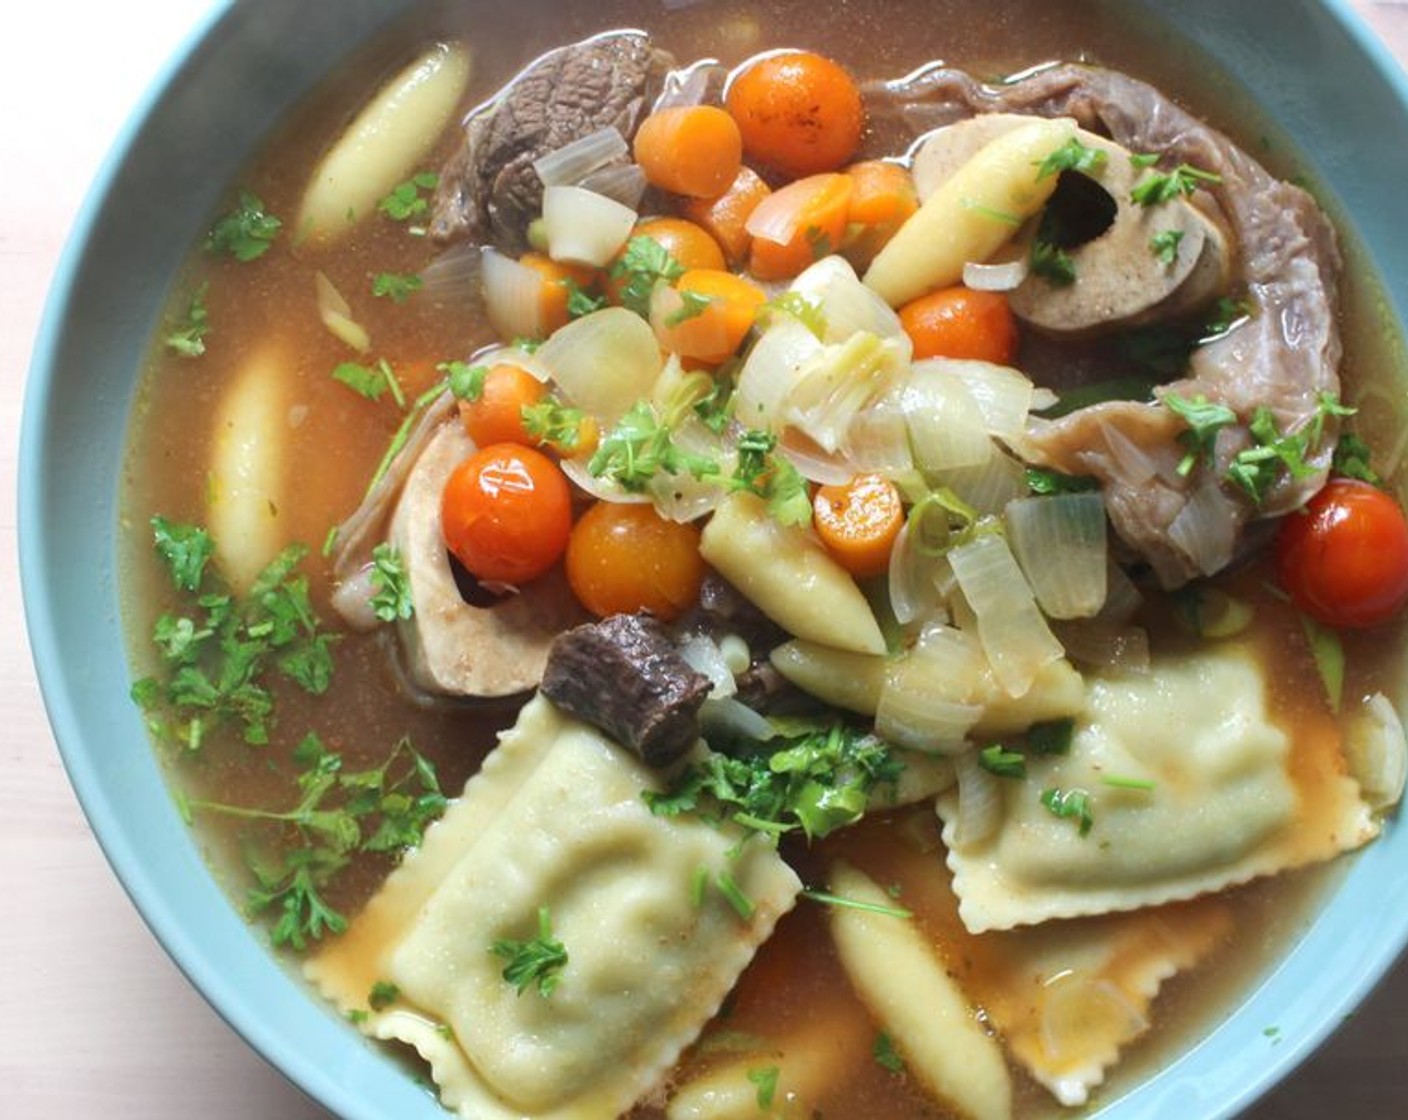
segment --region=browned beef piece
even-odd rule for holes
[[[1219,569],[1237,555],[1249,522],[1296,509],[1323,484],[1337,436],[1336,421],[1328,417],[1311,476],[1280,479],[1260,505],[1253,505],[1239,489],[1218,482],[1232,458],[1251,443],[1247,425],[1258,405],[1270,408],[1281,431],[1296,432],[1314,419],[1321,393],[1338,393],[1341,344],[1337,321],[1337,277],[1341,261],[1333,228],[1307,192],[1275,178],[1224,135],[1199,121],[1147,84],[1115,71],[1060,64],[1008,85],[989,86],[960,71],[936,67],[867,90],[868,107],[877,142],[894,144],[898,134],[911,137],[974,114],[997,111],[1068,117],[1134,151],[1158,153],[1165,169],[1183,162],[1220,175],[1222,182],[1209,188],[1228,219],[1236,244],[1238,270],[1254,308],[1250,321],[1195,352],[1186,378],[1160,390],[1222,402],[1238,414],[1241,424],[1222,430],[1216,445],[1216,470],[1179,474],[1181,424],[1162,403],[1110,402],[1035,427],[1023,454],[1052,468],[1101,478],[1112,524],[1126,544],[1149,563],[1162,583],[1170,588]]]
[[[615,616],[568,630],[553,642],[540,690],[562,710],[598,728],[639,755],[648,765],[664,767],[681,757],[699,738],[698,714],[712,683],[685,662],[659,622],[645,614]]]
[[[431,222],[431,235],[443,241],[467,239],[491,243],[515,257],[526,249],[526,226],[540,213],[543,187],[532,165],[538,158],[603,128],[615,126],[628,141],[662,87],[671,62],[669,56],[655,49],[645,34],[624,31],[608,33],[554,50],[536,61],[465,120],[465,144],[442,169]]]

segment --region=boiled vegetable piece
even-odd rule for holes
[[[702,533],[701,554],[715,569],[768,617],[799,638],[858,653],[882,654],[887,646],[868,602],[848,573],[833,561],[813,535],[801,527],[781,525],[768,514],[765,504],[752,494],[736,493],[721,504]]]
[[[270,344],[256,349],[226,390],[215,411],[207,503],[207,526],[217,544],[217,560],[226,578],[237,592],[244,593],[285,542],[279,510],[285,496],[288,395],[286,387],[287,358]]]
[[[1033,120],[989,142],[945,182],[900,229],[875,258],[863,280],[893,306],[899,306],[932,289],[956,284],[962,277],[964,263],[985,260],[1015,235],[1023,222],[1038,213],[1056,187],[1057,176],[1037,177],[1040,163],[1076,135],[1075,123],[1065,119]]]
[[[331,243],[373,212],[378,200],[415,172],[450,122],[471,75],[468,49],[458,44],[437,44],[389,81],[356,116],[319,163],[305,189],[296,228],[298,235],[314,243]]]
[[[910,920],[848,906],[835,906],[830,910],[831,926],[841,962],[856,990],[905,1059],[910,1071],[925,1087],[971,1120],[999,1120],[1012,1114],[1012,1082],[1000,1048],[925,937]],[[863,873],[840,861],[830,866],[829,890],[846,899],[883,909],[894,907],[892,896]]]

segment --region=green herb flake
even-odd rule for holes
[[[401,274],[389,272],[379,272],[373,277],[371,291],[374,296],[390,298],[397,305],[401,305],[424,286],[423,278],[416,274]]]
[[[490,951],[507,962],[502,972],[502,978],[514,987],[520,996],[530,987],[536,985],[540,996],[548,998],[559,984],[562,971],[568,963],[568,953],[563,943],[553,938],[549,909],[545,906],[538,909],[538,936],[527,940],[505,939],[496,940],[490,947]]]
[[[1150,251],[1158,262],[1171,269],[1177,262],[1179,246],[1184,236],[1184,231],[1171,229],[1159,232],[1152,237],[1149,244]]]
[[[759,1109],[766,1110],[771,1108],[776,1093],[780,1072],[780,1066],[772,1066],[749,1069],[747,1073],[748,1080],[756,1086],[756,1102]]]
[[[1082,837],[1087,836],[1093,826],[1094,818],[1090,805],[1088,792],[1080,788],[1062,789],[1051,787],[1042,791],[1040,798],[1041,804],[1057,817],[1074,821],[1078,826],[1079,833]]]
[[[1052,240],[1038,236],[1032,243],[1029,260],[1031,271],[1054,286],[1062,287],[1072,285],[1078,277],[1074,261],[1067,251]]]
[[[740,919],[745,922],[751,921],[757,908],[728,870],[720,870],[714,877],[715,885]]]
[[[374,982],[368,995],[368,1005],[372,1011],[383,1011],[400,997],[400,990],[398,986],[390,981],[379,980]]]
[[[1035,495],[1054,495],[1087,492],[1100,489],[1098,480],[1089,476],[1071,475],[1045,468],[1027,467],[1025,473],[1028,489]]]
[[[429,208],[429,195],[438,187],[438,174],[428,171],[423,171],[398,184],[377,203],[377,210],[396,221],[405,221],[426,213]]]
[[[1211,402],[1202,394],[1190,399],[1171,392],[1161,396],[1162,403],[1185,422],[1187,429],[1178,436],[1187,451],[1177,467],[1178,474],[1188,476],[1200,461],[1211,462],[1214,456],[1215,444],[1218,432],[1237,421],[1237,414],[1225,404]]]
[[[400,390],[388,363],[383,359],[371,366],[349,361],[341,362],[332,371],[332,378],[366,399],[375,402],[396,385],[393,396]]]
[[[563,453],[570,454],[577,450],[582,441],[582,432],[586,417],[581,410],[564,404],[550,396],[545,396],[535,404],[521,406],[520,416],[524,432],[539,443],[548,445]]]
[[[1342,704],[1346,663],[1344,648],[1337,632],[1303,613],[1297,612],[1298,617],[1323,687],[1331,711],[1338,714]]]
[[[1075,136],[1037,163],[1037,181],[1069,170],[1094,177],[1098,177],[1107,163],[1107,154],[1103,149],[1090,147],[1084,144]]]
[[[1024,778],[1026,774],[1026,763],[1025,756],[1019,752],[1011,751],[997,743],[978,750],[978,763],[984,769],[1000,777],[1011,778]]]
[[[913,911],[900,907],[884,906],[823,891],[811,889],[805,889],[800,892],[800,897],[828,906],[877,914],[904,920],[913,919]],[[894,889],[890,888],[891,897],[895,897]]]
[[[164,345],[176,355],[185,358],[194,358],[203,355],[206,349],[204,339],[210,332],[207,310],[203,301],[209,286],[207,282],[201,284],[191,295],[183,318],[174,324],[164,337]]]
[[[1147,169],[1156,165],[1161,157],[1155,153],[1130,153],[1130,165],[1137,170]]]
[[[970,197],[965,197],[960,200],[960,204],[963,208],[1000,224],[1014,228],[1021,227],[1022,219],[1019,215],[987,206]]]
[[[1169,202],[1181,196],[1189,196],[1202,186],[1219,184],[1223,181],[1220,175],[1197,168],[1185,163],[1166,173],[1151,173],[1134,186],[1130,194],[1130,200],[1136,204],[1147,207]]]
[[[713,303],[712,298],[705,294],[681,289],[678,293],[681,299],[681,307],[666,317],[665,325],[669,327],[676,327],[691,319],[704,314]]]
[[[906,1066],[903,1058],[895,1047],[893,1040],[885,1031],[878,1031],[872,1044],[872,1056],[876,1063],[888,1071],[895,1074],[901,1074],[905,1072]]]
[[[1103,785],[1114,788],[1140,792],[1152,792],[1156,787],[1155,780],[1112,774],[1103,776],[1099,779]]]
[[[827,327],[824,311],[819,303],[809,298],[799,291],[787,289],[763,305],[759,313],[760,320],[767,322],[775,321],[781,315],[789,316],[808,328],[814,336],[823,341]]]
[[[1026,738],[1027,747],[1033,753],[1044,756],[1063,756],[1069,754],[1074,736],[1075,720],[1071,717],[1063,718],[1035,723],[1029,728]]]
[[[227,256],[243,263],[253,261],[268,251],[282,226],[280,219],[267,212],[259,197],[248,191],[240,191],[235,208],[218,219],[208,232],[204,242],[204,249],[211,254]]]
[[[157,514],[151,518],[155,550],[165,562],[176,587],[184,591],[197,591],[203,580],[206,566],[214,553],[214,543],[207,531],[196,525],[173,522]]]
[[[657,473],[676,474],[687,471],[697,479],[719,474],[719,464],[705,457],[684,452],[675,445],[670,429],[657,418],[649,402],[637,402],[603,438],[588,463],[588,471],[592,476],[615,482],[629,492],[643,492]]]
[[[481,364],[471,365],[462,361],[456,360],[437,364],[437,369],[445,375],[447,388],[457,400],[471,402],[477,401],[483,395],[484,383],[488,373],[488,366]]]
[[[565,277],[556,281],[567,290],[566,312],[569,319],[576,319],[593,313],[606,307],[608,303],[607,296],[595,294],[582,287],[578,282],[570,277]]]
[[[397,549],[388,543],[382,543],[373,548],[370,578],[375,591],[370,601],[375,616],[384,622],[410,619],[414,613],[414,605],[407,573],[401,555]]]
[[[662,281],[670,284],[684,274],[685,269],[660,241],[645,235],[637,235],[629,239],[621,255],[610,267],[609,274],[612,279],[623,281],[619,291],[621,304],[645,318],[649,317],[651,297],[656,283]]]
[[[737,464],[729,482],[730,489],[751,493],[765,500],[771,516],[783,525],[804,525],[810,522],[812,515],[810,495],[805,480],[790,460],[776,452],[777,436],[769,431],[750,429],[739,436]]]
[[[1334,453],[1332,464],[1333,472],[1342,477],[1360,480],[1377,486],[1382,484],[1382,478],[1371,466],[1372,449],[1358,436],[1347,432],[1341,434]]]

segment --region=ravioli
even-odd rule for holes
[[[1297,724],[1295,742],[1269,714],[1266,683],[1253,649],[1231,642],[1192,653],[1157,657],[1147,675],[1090,679],[1087,705],[1068,754],[1028,757],[1025,777],[1000,782],[1002,823],[984,841],[965,847],[956,844],[957,794],[951,791],[938,800],[962,920],[972,932],[1037,923],[1050,919],[1133,909],[1186,898],[1324,859],[1369,841],[1378,827],[1345,770],[1335,729]],[[1086,825],[1053,812],[1045,801],[1063,794],[1083,795],[1090,810]]]
[[[528,704],[459,800],[372,900],[343,937],[307,964],[307,976],[345,1012],[358,1011],[363,1030],[377,1038],[406,1041],[426,1059],[446,1105],[475,1120],[527,1117],[572,1120],[618,1115],[658,1082],[717,1009],[758,946],[795,899],[801,884],[770,845],[697,819],[656,817],[640,793],[663,788],[660,777],[586,725],[565,717],[540,696]],[[503,977],[504,960],[489,949],[497,940],[532,938],[543,907],[569,957],[549,998],[530,988],[520,995]],[[369,1008],[368,995],[377,982],[394,984],[399,994],[388,1007]]]

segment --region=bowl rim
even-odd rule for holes
[[[213,0],[138,98],[108,149],[81,204],[50,281],[24,387],[17,475],[19,564],[26,630],[48,720],[69,780],[96,839],[117,878],[157,941],[215,1012],[276,1070],[322,1105],[348,1117],[377,1117],[345,1068],[329,1068],[288,1056],[286,1032],[233,976],[227,978],[165,900],[162,886],[138,857],[88,757],[76,712],[75,696],[81,689],[58,648],[54,589],[48,575],[49,542],[44,521],[44,481],[37,468],[46,417],[53,411],[59,353],[80,273],[105,206],[139,134],[198,52],[241,5],[241,0]],[[1222,1118],[1243,1110],[1302,1064],[1381,980],[1408,945],[1408,917],[1385,928],[1368,953],[1341,954],[1341,964],[1303,994],[1290,1017],[1282,1016],[1275,1049],[1265,1049],[1255,1077],[1246,1077],[1245,1061],[1216,1081],[1219,1097],[1203,1115]],[[1179,1116],[1202,1092],[1183,1068],[1196,1059],[1206,1063],[1209,1041],[1230,1025],[1226,1022],[1121,1097],[1104,1104],[1092,1115],[1115,1117],[1142,1106],[1140,1115]],[[1303,0],[1324,11],[1401,105],[1408,107],[1408,76],[1377,34],[1345,0]],[[1264,995],[1270,984],[1315,939],[1342,937],[1363,921],[1362,915],[1332,922],[1322,911],[1298,943],[1235,1008],[1234,1020]],[[1356,855],[1342,885],[1372,877],[1382,839]],[[1377,896],[1385,911],[1408,913],[1407,885],[1393,897]],[[312,992],[300,988],[302,996],[320,1016],[331,1017]],[[1257,1045],[1254,1028],[1244,1027],[1233,1042]],[[282,967],[265,946],[259,946],[273,970]],[[429,1116],[444,1115],[431,1097]],[[1195,1076],[1206,1081],[1210,1073],[1200,1067]]]

